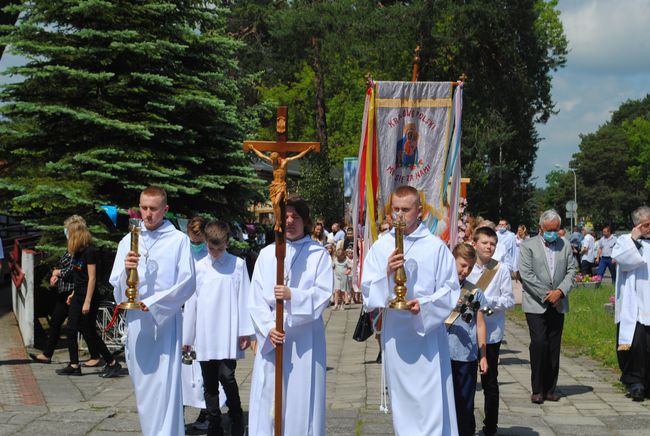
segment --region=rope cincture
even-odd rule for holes
[[[104,329],[105,332],[108,332],[114,325],[118,317],[119,306],[117,305],[115,305],[115,306],[112,317],[110,321],[106,327]]]

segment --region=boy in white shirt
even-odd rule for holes
[[[497,432],[499,400],[498,369],[499,351],[505,327],[505,311],[514,307],[515,301],[512,286],[510,270],[508,266],[493,259],[498,239],[496,232],[491,227],[479,227],[474,231],[473,242],[477,255],[477,260],[467,280],[484,290],[484,296],[494,313],[485,318],[487,330],[487,340],[486,353],[488,369],[486,373],[481,375],[481,383],[484,394],[484,409],[485,415],[483,431],[484,435],[493,435]]]
[[[243,413],[237,383],[235,379],[236,360],[244,357],[244,351],[250,344],[250,337],[254,332],[247,305],[250,282],[245,261],[226,252],[229,234],[228,224],[218,222],[211,222],[206,225],[204,230],[209,255],[196,263],[196,298],[185,310],[185,316],[194,321],[184,324],[188,327],[183,333],[183,344],[186,351],[191,348],[189,344],[194,344],[196,359],[200,362],[203,378],[205,399],[209,422],[208,435],[223,435],[219,402],[218,386],[220,381],[226,394],[226,403],[232,424],[231,435],[243,435]]]

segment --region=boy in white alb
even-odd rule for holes
[[[218,388],[219,381],[225,392],[229,415],[232,424],[231,431],[232,436],[243,435],[243,413],[237,384],[235,378],[236,360],[244,357],[244,351],[250,344],[250,337],[254,332],[247,306],[250,281],[245,261],[226,252],[229,230],[227,224],[219,222],[211,222],[206,225],[204,231],[207,243],[209,255],[196,263],[196,299],[186,306],[185,315],[191,322],[186,323],[188,327],[183,333],[183,343],[186,350],[190,349],[189,344],[194,344],[197,359],[200,363],[203,377],[205,401],[209,420],[208,435],[223,435]]]
[[[488,368],[487,372],[481,375],[481,383],[484,395],[484,410],[485,414],[483,432],[486,436],[493,435],[497,433],[499,402],[498,369],[499,353],[505,327],[505,311],[514,307],[515,301],[512,287],[511,272],[507,265],[493,259],[498,239],[497,233],[491,227],[479,227],[474,232],[472,245],[476,248],[477,260],[471,272],[466,279],[483,290],[483,294],[494,314],[485,318],[485,322],[487,330],[487,340],[486,353]]]

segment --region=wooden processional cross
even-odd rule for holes
[[[273,180],[270,186],[270,198],[272,203],[275,220],[275,231],[276,285],[286,285],[285,280],[284,264],[286,249],[285,226],[285,214],[287,197],[286,177],[288,162],[302,157],[310,151],[320,152],[320,142],[287,142],[288,111],[286,106],[282,106],[277,109],[276,125],[277,141],[245,141],[243,145],[245,151],[253,151],[257,156],[271,164],[273,168]],[[282,436],[283,354],[283,344],[278,344],[275,349],[275,436]],[[284,307],[284,300],[276,299],[276,331],[283,333]],[[299,153],[287,158],[286,153]],[[268,156],[263,152],[271,152]]]

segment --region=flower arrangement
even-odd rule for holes
[[[602,282],[602,276],[598,275],[584,275],[580,273],[579,272],[576,276],[576,283]]]
[[[579,286],[590,286],[599,287],[602,281],[602,276],[598,275],[587,275],[589,274],[584,275],[579,272],[576,276],[576,284]]]
[[[467,199],[463,197],[459,197],[458,214],[458,234],[457,239],[458,237],[457,243],[470,242],[465,240],[465,237],[468,224],[468,220],[469,216],[466,212],[467,204]]]

